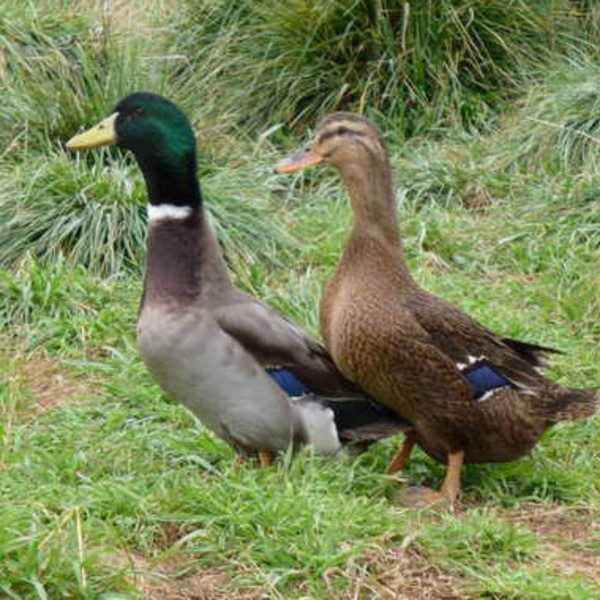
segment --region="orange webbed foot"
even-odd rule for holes
[[[460,450],[448,453],[448,467],[443,485],[439,492],[423,487],[415,487],[409,488],[401,492],[398,496],[398,501],[405,506],[417,508],[454,509],[454,504],[459,495],[461,490],[460,481],[460,475],[464,457],[464,451]]]
[[[413,486],[399,492],[396,496],[397,502],[403,506],[410,508],[444,510],[449,509],[453,509],[455,499],[448,494],[442,491],[436,491],[429,488],[418,486]]]

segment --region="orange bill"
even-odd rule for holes
[[[321,162],[322,158],[310,150],[310,148],[302,148],[277,164],[276,169],[278,173],[289,173],[298,171],[310,166],[315,165]]]

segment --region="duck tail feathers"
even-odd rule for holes
[[[311,394],[293,398],[294,428],[294,437],[297,442],[311,445],[320,453],[332,454],[340,449],[341,443],[335,422],[334,413],[316,396]]]
[[[596,411],[598,402],[597,388],[585,388],[587,389],[559,387],[553,391],[550,399],[544,404],[543,409],[544,415],[550,424],[565,420],[579,420],[593,416]]]
[[[312,399],[332,411],[335,424],[340,440],[344,444],[358,442],[373,442],[412,429],[412,424],[398,416],[395,412],[366,398],[328,398],[312,395]]]
[[[503,338],[502,342],[508,346],[514,351],[531,364],[535,366],[543,367],[547,366],[547,359],[549,354],[565,354],[561,351],[556,349],[509,338]]]

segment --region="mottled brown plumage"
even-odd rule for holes
[[[342,373],[365,389],[373,397],[413,423],[415,428],[390,469],[402,468],[414,442],[436,460],[451,464],[441,494],[428,490],[419,495],[418,501],[454,500],[459,491],[459,476],[462,462],[502,462],[515,459],[529,452],[544,431],[557,421],[584,418],[595,413],[596,390],[564,388],[545,378],[538,369],[551,349],[501,337],[444,300],[420,288],[406,267],[397,220],[393,180],[383,139],[373,124],[359,116],[337,112],[320,123],[309,145],[278,165],[280,172],[294,171],[324,161],[339,169],[355,216],[352,231],[337,270],[328,284],[321,305],[321,330],[327,347]]]

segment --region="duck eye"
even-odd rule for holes
[[[143,108],[139,107],[137,107],[132,111],[131,115],[132,117],[137,118],[143,116],[144,116],[145,112]]]
[[[337,130],[337,134],[340,135],[345,135],[349,133],[350,133],[350,131],[347,127],[343,126],[340,126]]]

